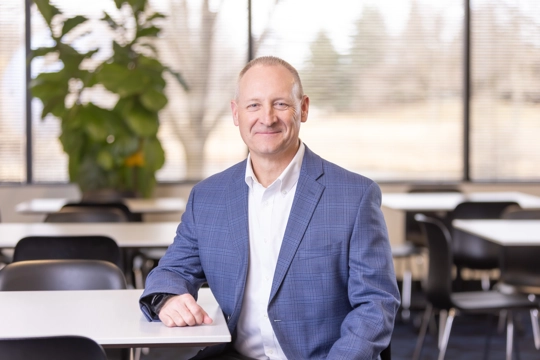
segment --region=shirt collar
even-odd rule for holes
[[[286,168],[281,174],[268,188],[272,186],[277,182],[281,183],[280,191],[289,192],[297,182],[299,178],[302,163],[305,151],[305,147],[304,143],[300,140],[300,145],[298,150],[296,154],[292,160]],[[254,173],[251,162],[251,157],[248,153],[245,176],[245,182],[251,189],[255,183],[259,183]]]

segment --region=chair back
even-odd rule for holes
[[[451,238],[450,232],[440,220],[426,216],[422,214],[418,214],[414,217],[419,223],[422,230],[427,240],[428,246],[429,261],[427,279],[425,289],[425,293],[428,300],[435,307],[439,309],[450,309],[452,306],[451,296],[452,290],[452,269],[453,263],[452,259]]]
[[[50,213],[46,215],[44,222],[51,223],[68,223],[77,222],[84,223],[107,222],[128,222],[129,220],[127,216],[120,210],[115,208],[99,207],[90,208],[77,206],[71,206],[67,207],[63,207],[60,211],[54,213]]]
[[[25,360],[29,359],[52,360],[107,360],[107,357],[102,347],[92,339],[80,336],[53,336],[49,337],[0,339],[0,352],[2,360]]]
[[[500,251],[499,245],[490,242],[471,234],[458,230],[453,230],[452,234],[454,259],[455,264],[459,267],[464,267],[474,269],[485,269],[483,270],[498,268]],[[519,206],[516,202],[505,201],[501,202],[464,202],[457,205],[452,214],[452,219],[499,219],[508,207],[512,207]]]
[[[6,265],[0,272],[0,291],[31,291],[54,290],[91,290],[126,289],[126,280],[121,270],[115,265],[109,262],[97,260],[33,260],[16,262]]]
[[[122,265],[120,249],[116,242],[109,237],[105,236],[30,236],[22,239],[15,246],[13,257],[13,262],[32,260],[74,259],[85,260],[99,260],[108,261],[120,267]]]
[[[503,249],[504,251],[500,261],[501,275],[501,282],[505,284],[520,288],[520,291],[525,292],[540,294],[540,268],[538,264],[540,257],[540,247],[522,246],[508,246]],[[512,208],[511,211],[506,211],[501,218],[512,220],[529,220],[540,219],[540,210],[525,209],[517,208]]]
[[[509,211],[505,211],[503,215],[502,216],[503,219],[518,220],[531,220],[540,219],[540,210],[536,209],[529,209],[513,208]]]
[[[416,246],[423,247],[427,246],[425,237],[423,235],[419,225],[414,218],[417,211],[405,211],[405,240]],[[434,185],[425,184],[413,187],[407,191],[410,193],[460,193],[461,191],[457,188],[451,185],[446,186],[438,184]],[[423,212],[423,214],[430,217],[439,218],[440,216],[435,212]]]
[[[112,211],[110,212],[118,211],[122,213],[126,216],[127,220],[131,222],[138,222],[142,221],[140,214],[137,214],[130,211],[126,204],[120,201],[114,201],[106,202],[98,201],[94,202],[86,200],[80,202],[72,203],[68,203],[63,206],[61,210],[63,212],[71,211],[84,212],[95,212]]]

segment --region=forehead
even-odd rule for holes
[[[284,67],[280,65],[256,65],[248,70],[241,78],[238,85],[241,98],[242,97],[247,97],[275,94],[291,96],[293,92],[293,88],[295,84],[294,76]]]

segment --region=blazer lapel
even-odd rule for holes
[[[248,205],[248,187],[245,182],[245,172],[246,164],[244,160],[238,167],[238,170],[234,172],[228,187],[226,197],[227,211],[229,230],[231,237],[231,241],[238,250],[239,271],[239,280],[236,285],[235,294],[236,301],[235,312],[240,310],[242,302],[246,283],[249,257],[249,238]]]
[[[323,174],[322,159],[310,151],[306,145],[306,149],[294,199],[275,270],[271,292],[269,301],[271,302],[278,290],[285,276],[296,253],[296,251],[302,240],[305,232],[322,194],[325,187],[316,180]]]

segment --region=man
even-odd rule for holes
[[[283,359],[375,359],[389,343],[399,299],[385,223],[380,208],[381,195],[379,187],[371,180],[343,169],[322,159],[299,140],[300,125],[308,118],[309,98],[304,94],[298,73],[290,64],[276,57],[261,57],[249,62],[239,75],[236,95],[231,105],[234,122],[249,150],[248,159],[197,184],[193,189],[175,239],[156,269],[149,274],[140,306],[148,319],[160,320],[167,326],[186,326],[209,324],[213,321],[195,301],[198,289],[207,281],[223,311],[233,338],[232,344],[210,347],[198,354],[199,359],[226,352],[226,358]]]

